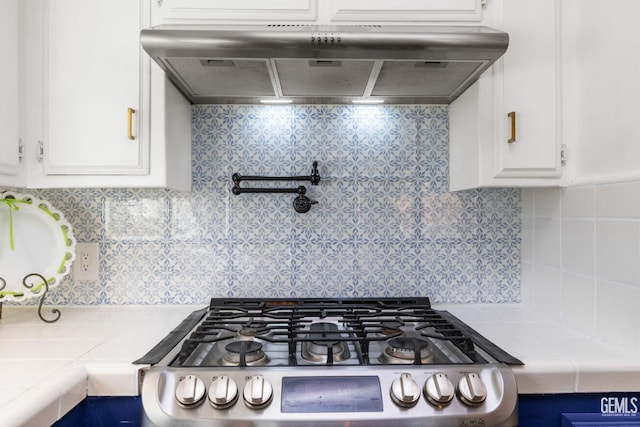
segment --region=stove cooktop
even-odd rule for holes
[[[138,363],[156,364],[162,361],[158,356],[176,346],[181,339],[180,349],[173,359],[163,361],[166,365],[188,367],[261,366],[309,366],[414,364],[470,364],[494,361],[510,364],[523,364],[519,360],[511,356],[449,313],[432,309],[428,298],[378,299],[302,299],[294,300],[272,299],[223,299],[213,298],[208,309],[197,312],[176,330],[172,340],[161,343]],[[184,341],[178,332],[186,330],[190,332]]]
[[[208,308],[195,312],[144,357],[135,362],[153,365],[146,371],[142,388],[143,426],[193,425],[294,427],[383,426],[393,425],[397,427],[422,425],[445,426],[474,425],[512,426],[517,424],[517,389],[514,377],[507,364],[523,364],[448,312],[432,309],[428,298],[374,299],[214,299]]]

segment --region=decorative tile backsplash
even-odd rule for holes
[[[31,191],[61,210],[73,225],[77,241],[100,243],[100,282],[75,281],[70,276],[47,298],[50,304],[156,304],[207,303],[210,297],[319,297],[428,296],[435,302],[519,302],[521,225],[520,189],[488,189],[448,193],[448,110],[446,106],[193,106],[192,136],[193,192],[187,193],[165,190],[131,189],[64,189]],[[308,197],[319,202],[306,214],[295,213],[292,204],[295,194],[232,194],[231,174],[283,176],[310,174],[313,160],[318,160],[321,182],[317,187],[307,182],[242,182],[242,188],[271,185],[289,188],[305,185]]]

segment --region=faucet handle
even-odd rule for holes
[[[317,201],[310,200],[305,194],[300,194],[294,199],[293,204],[294,210],[299,213],[304,213],[308,212],[313,204],[317,204]]]
[[[312,185],[318,185],[321,179],[319,174],[318,165],[318,161],[313,161],[312,166],[312,172],[310,176],[310,181]]]

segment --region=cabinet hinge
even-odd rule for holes
[[[561,147],[561,151],[560,155],[561,165],[564,166],[566,165],[568,156],[567,152],[568,150],[567,146],[563,144]]]
[[[37,152],[36,156],[38,161],[42,161],[44,158],[44,148],[43,141],[38,141],[37,146]]]
[[[23,159],[24,153],[24,145],[21,138],[20,138],[18,142],[18,160],[20,163]]]
[[[162,7],[163,1],[164,0],[156,0],[157,7],[160,8]]]

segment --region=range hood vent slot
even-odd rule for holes
[[[381,69],[375,86],[372,92],[372,96],[420,96],[427,97],[431,96],[444,97],[457,96],[461,91],[461,87],[475,75],[483,64],[482,62],[471,62],[459,61],[455,62],[441,61],[436,62],[390,61],[385,61]]]
[[[312,97],[331,96],[335,97],[346,96],[360,97],[364,96],[368,80],[362,76],[369,76],[375,64],[375,61],[367,61],[335,60],[329,61],[286,59],[275,59],[275,67],[284,97]]]
[[[142,30],[141,45],[164,70],[169,78],[192,103],[257,103],[264,99],[275,100],[286,99],[296,103],[349,103],[354,100],[382,100],[386,103],[416,104],[421,103],[447,104],[454,100],[505,52],[508,44],[508,34],[485,27],[407,26],[340,26],[334,27],[306,26],[160,26]]]
[[[194,100],[204,96],[227,97],[275,96],[276,94],[272,85],[267,60],[262,60],[228,59],[224,60],[172,57],[166,59],[166,65],[180,82],[179,84],[188,90],[188,97]]]

